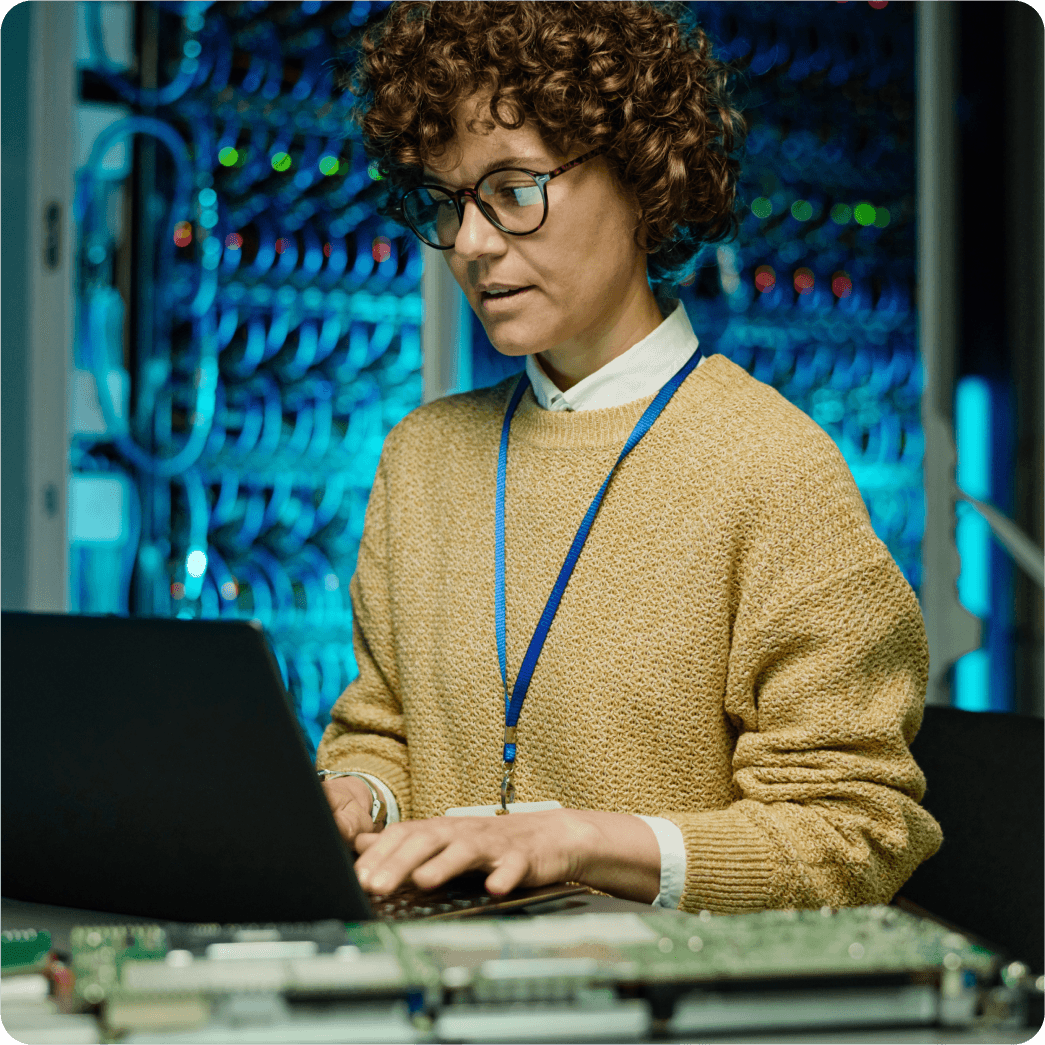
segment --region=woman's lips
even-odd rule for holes
[[[483,291],[480,295],[480,300],[484,310],[494,313],[511,310],[516,307],[516,303],[531,290],[533,286],[526,286],[501,294],[491,294]]]

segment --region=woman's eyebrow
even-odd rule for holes
[[[487,176],[491,172],[503,168],[520,167],[540,171],[548,165],[548,161],[539,157],[529,156],[506,156],[485,165],[478,181]],[[439,185],[446,188],[452,188],[437,175],[424,171],[423,175],[425,183]],[[473,182],[466,187],[472,187]]]

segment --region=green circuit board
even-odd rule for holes
[[[444,991],[478,997],[501,997],[524,984],[531,995],[567,996],[576,990],[625,984],[691,985],[875,977],[938,977],[945,968],[959,968],[987,980],[999,965],[998,955],[936,923],[892,907],[874,906],[835,910],[769,911],[735,915],[680,915],[670,912],[560,915],[411,922],[393,924],[324,922],[294,927],[152,926],[81,927],[71,936],[78,991],[87,1002],[136,994],[217,994],[254,990],[353,995]]]

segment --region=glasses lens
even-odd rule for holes
[[[540,187],[531,175],[522,170],[503,170],[495,173],[483,181],[479,189],[479,196],[484,210],[505,229],[517,233],[526,233],[534,231],[540,226],[544,216],[544,198]]]
[[[545,203],[541,188],[531,175],[521,170],[498,171],[483,181],[479,188],[479,201],[486,216],[503,229],[513,233],[526,234],[539,228],[545,216]],[[454,245],[460,226],[457,209],[451,196],[434,187],[419,186],[406,193],[402,201],[403,216],[412,229],[426,242],[433,246],[450,247]]]
[[[404,195],[402,204],[404,218],[414,231],[425,241],[434,246],[452,246],[460,226],[455,206],[452,198],[436,189],[423,186],[411,190]]]

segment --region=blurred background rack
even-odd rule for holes
[[[385,10],[382,2],[21,3],[3,19],[3,607],[71,612],[257,618],[267,629],[310,745],[317,742],[335,699],[354,675],[348,588],[373,474],[386,433],[412,408],[448,392],[495,383],[519,365],[496,354],[438,258],[375,213],[379,176],[367,162],[331,63],[353,31]],[[1026,4],[698,3],[690,5],[722,55],[744,69],[738,94],[752,124],[741,186],[742,230],[737,242],[706,249],[678,290],[706,353],[722,352],[808,412],[837,441],[862,491],[873,524],[921,600],[933,653],[930,703],[1042,715],[1042,22]]]

